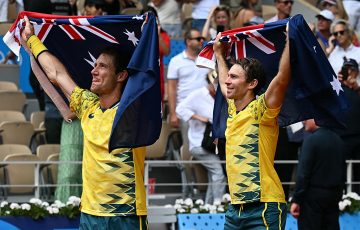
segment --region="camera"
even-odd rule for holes
[[[342,75],[343,81],[346,81],[348,78],[348,66],[344,65],[343,65],[341,69],[341,73]]]
[[[217,26],[216,30],[217,28],[217,33],[222,32],[223,32],[225,28],[224,25],[217,25]]]

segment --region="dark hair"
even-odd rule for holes
[[[248,9],[251,7],[251,3],[250,0],[241,0],[240,4],[239,5],[243,8]]]
[[[255,79],[257,79],[258,83],[254,90],[253,90],[255,95],[257,95],[265,84],[266,80],[266,74],[261,62],[256,59],[252,58],[244,58],[239,60],[235,60],[232,64],[237,64],[241,66],[244,69],[245,73],[246,82],[250,82],[254,80]]]
[[[215,15],[219,12],[224,11],[227,15],[229,18],[230,19],[231,17],[230,12],[230,8],[228,6],[224,5],[220,5],[216,7],[214,11],[214,14],[212,15]]]
[[[94,7],[98,10],[99,9],[104,9],[105,5],[105,2],[102,0],[86,0],[84,4],[84,7],[89,6],[87,7],[91,7],[96,6]]]
[[[158,18],[158,14],[156,9],[154,7],[148,6],[147,7],[147,8],[142,9],[140,13],[141,14],[143,14],[150,11],[150,12],[154,13],[155,17]]]
[[[126,54],[127,53],[121,51],[117,48],[112,46],[108,46],[101,50],[100,55],[103,54],[108,55],[112,57],[113,63],[115,67],[115,73],[117,74],[124,70],[126,70],[130,59],[130,56]]]
[[[193,27],[185,31],[184,36],[184,41],[186,45],[186,40],[190,38],[191,38],[191,32],[194,31],[201,32],[196,28]]]

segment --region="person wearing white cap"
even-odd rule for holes
[[[317,16],[316,14],[317,22],[317,31],[315,34],[315,35],[319,42],[322,47],[326,49],[327,48],[329,47],[328,41],[331,35],[330,28],[332,22],[335,18],[334,14],[331,11],[327,10],[322,10]]]
[[[322,0],[321,3],[321,5],[322,9],[326,9],[331,11],[335,16],[335,19],[343,19],[348,20],[348,16],[344,8],[343,1],[341,0]]]

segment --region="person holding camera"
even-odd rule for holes
[[[341,81],[343,90],[348,101],[348,109],[344,115],[344,122],[346,126],[346,129],[339,130],[338,133],[346,144],[346,159],[360,160],[360,125],[359,121],[360,113],[360,95],[359,72],[359,66],[358,62],[354,59],[345,59],[341,68],[341,70],[338,74],[338,79]],[[360,164],[353,164],[353,181],[360,182]],[[359,193],[360,191],[360,185],[352,185],[352,191]]]
[[[228,7],[224,5],[220,5],[218,6],[214,6],[211,10],[209,14],[202,30],[202,36],[206,38],[206,40],[214,39],[216,37],[217,33],[222,32],[228,30],[230,30],[230,25],[231,15],[229,7]]]
[[[331,26],[331,31],[332,35],[329,40],[329,49],[326,50],[330,53],[329,57],[329,61],[334,70],[335,73],[339,73],[343,64],[343,57],[354,59],[360,65],[360,47],[355,47],[352,43],[352,34],[349,28],[348,21],[341,19],[334,21]]]
[[[344,58],[344,63],[338,76],[339,80],[347,87],[358,93],[360,93],[359,74],[359,65],[356,60],[352,59],[348,59]]]

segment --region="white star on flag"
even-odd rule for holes
[[[341,86],[341,84],[339,80],[333,75],[333,81],[330,82],[331,85],[333,90],[336,91],[337,95],[339,95],[341,89],[341,91],[344,91]]]
[[[137,15],[133,17],[132,18],[132,19],[141,20],[143,20],[143,15]]]
[[[96,58],[94,58],[94,57],[88,50],[88,53],[91,59],[91,61],[85,58],[83,59],[88,63],[93,67],[95,66]]]
[[[132,42],[135,47],[137,45],[139,40],[136,38],[134,32],[129,32],[127,29],[126,32],[123,32],[128,36],[128,40]]]

